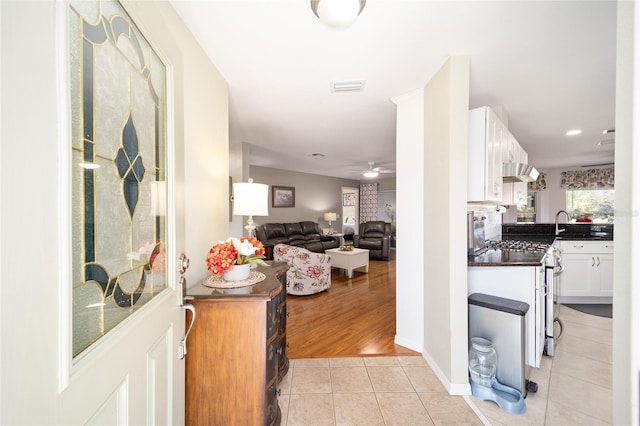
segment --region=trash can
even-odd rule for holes
[[[529,309],[529,305],[525,302],[479,293],[473,293],[468,297],[469,343],[472,337],[481,337],[492,342],[497,354],[497,367],[496,380],[502,384],[513,388],[519,391],[523,397],[527,395],[528,369],[525,363],[526,345],[525,316]]]

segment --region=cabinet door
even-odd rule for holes
[[[606,297],[613,297],[613,254],[599,254],[595,256],[596,260],[595,268],[597,269],[598,281],[598,288],[593,290],[598,294],[594,294],[594,295]]]
[[[487,201],[493,201],[502,202],[502,140],[504,136],[504,127],[494,112],[489,108],[487,108],[486,123],[486,159],[487,169],[485,178],[487,191],[486,198]]]
[[[591,292],[593,276],[593,267],[596,263],[593,255],[586,253],[577,253],[569,254],[565,253],[562,258],[565,266],[565,270],[560,276],[560,296],[565,297],[586,296],[590,296]]]

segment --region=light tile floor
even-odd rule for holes
[[[421,356],[314,359],[301,359],[291,360],[290,368],[280,387],[281,394],[279,398],[283,426],[312,425],[416,425],[450,424],[478,425],[483,423],[497,425],[529,424],[534,425],[571,425],[584,424],[601,425],[612,424],[612,387],[611,364],[612,338],[611,319],[592,316],[561,306],[560,317],[564,325],[564,331],[558,343],[555,358],[544,357],[541,368],[532,370],[530,378],[539,384],[538,393],[527,396],[525,413],[519,416],[506,413],[493,403],[468,397],[470,404],[479,411],[482,421],[462,397],[449,395]]]

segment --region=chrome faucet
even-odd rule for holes
[[[559,229],[558,224],[559,217],[561,213],[564,213],[565,214],[567,218],[567,222],[569,222],[571,220],[570,216],[567,211],[563,210],[559,210],[556,214],[555,219],[555,234],[557,237],[560,233],[565,231],[565,229]]]

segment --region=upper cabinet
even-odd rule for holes
[[[468,202],[482,202],[486,201],[502,203],[502,147],[504,127],[494,112],[488,107],[482,107],[469,111],[468,180]]]
[[[481,107],[469,111],[468,179],[468,202],[487,202],[508,205],[526,204],[527,198],[527,182],[503,183],[503,163],[527,163],[528,155],[490,107]]]

